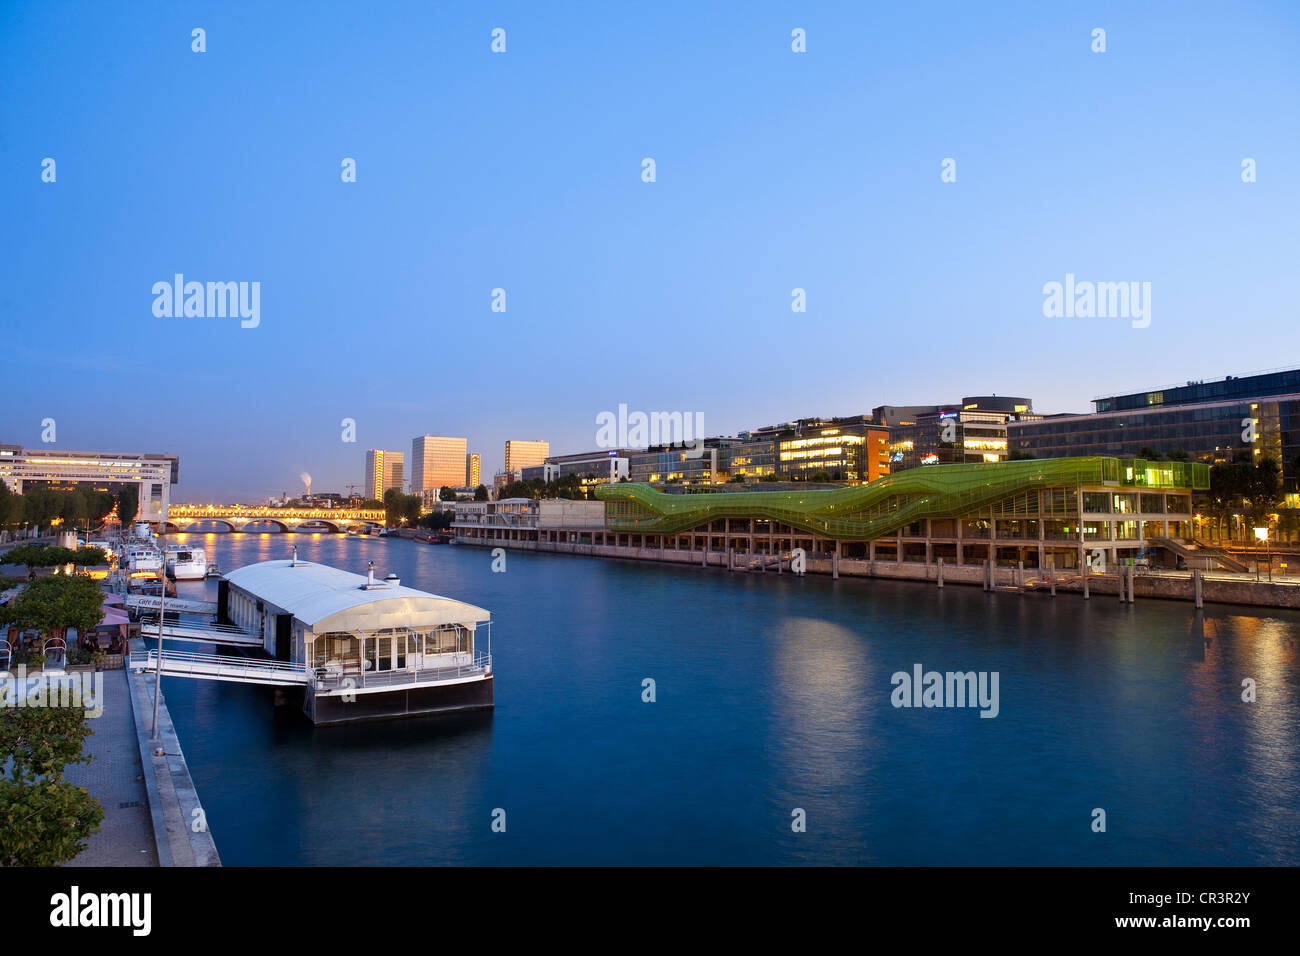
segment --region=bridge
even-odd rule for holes
[[[386,515],[384,509],[304,508],[264,506],[171,504],[164,530],[175,532],[210,530],[212,525],[224,526],[230,532],[256,532],[264,529],[266,525],[274,525],[284,532],[298,531],[304,525],[321,527],[334,533],[384,524]]]

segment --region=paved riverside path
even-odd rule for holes
[[[63,776],[68,782],[85,787],[104,807],[104,815],[99,832],[88,837],[84,851],[66,865],[115,867],[158,866],[158,859],[126,671],[122,669],[103,671],[103,715],[87,720],[94,733],[86,739],[86,751],[96,757],[88,764],[68,765]]]

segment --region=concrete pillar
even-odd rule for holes
[[[839,576],[839,564],[841,552],[841,542],[837,539],[835,542],[835,548],[832,557],[832,576],[835,581]]]
[[[1200,609],[1203,607],[1203,579],[1201,570],[1193,570],[1192,575],[1194,602],[1195,608]]]
[[[937,586],[940,590],[944,587],[943,568],[944,566],[942,557],[937,559],[937,569],[936,573],[937,579]]]

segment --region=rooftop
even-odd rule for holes
[[[295,617],[318,633],[329,631],[366,631],[404,627],[421,631],[454,623],[472,627],[476,622],[490,621],[490,612],[476,606],[405,586],[381,586],[366,588],[368,577],[321,564],[302,561],[274,560],[246,566],[225,575],[230,584]]]

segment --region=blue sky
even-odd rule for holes
[[[1,361],[6,381],[0,440],[38,445],[42,418],[55,418],[59,448],[180,453],[179,501],[250,499],[297,489],[304,470],[320,491],[360,482],[366,447],[408,451],[415,434],[466,435],[489,475],[501,466],[505,438],[548,438],[555,453],[594,448],[597,413],[618,408],[699,412],[715,435],[808,415],[861,413],[878,404],[936,403],[989,392],[1032,396],[1038,411],[1087,411],[1094,395],[1298,363],[1296,264],[1300,259],[1300,9],[1293,4],[820,4],[454,4],[28,3],[0,2]],[[1042,286],[1065,278],[1152,283],[1151,326],[1136,330],[1124,319],[1044,319]],[[261,282],[260,326],[242,330],[237,319],[155,318],[151,287],[179,272],[191,280]],[[791,313],[792,288],[807,289],[807,313]],[[340,182],[342,158],[357,160],[357,183]],[[507,53],[490,52],[492,28],[506,29]],[[807,30],[807,53],[790,52],[793,28]],[[1258,182],[1241,182],[1242,158],[1256,159]],[[641,182],[642,158],[656,159],[657,182]],[[341,419],[356,419],[356,444],[341,441]],[[957,182],[940,182],[940,163],[955,158]],[[192,28],[206,30],[206,53],[191,52]],[[57,182],[41,182],[43,158],[56,159]],[[1106,53],[1091,52],[1093,28],[1106,29]],[[496,287],[506,289],[507,312],[490,311]]]

